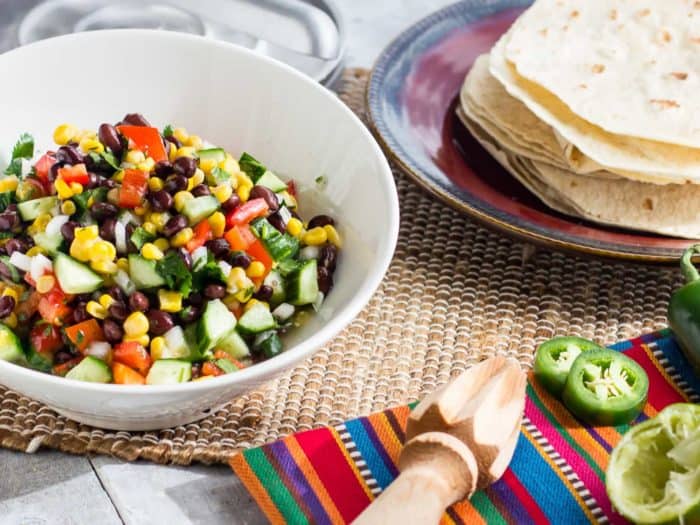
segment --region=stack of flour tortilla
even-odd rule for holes
[[[464,83],[458,115],[478,141],[513,175],[548,206],[563,213],[604,224],[686,238],[700,238],[700,0],[537,0],[486,55],[479,56]]]

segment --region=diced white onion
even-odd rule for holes
[[[290,210],[285,206],[281,206],[283,207],[280,207],[278,213],[284,225],[286,226],[290,219],[293,217]]]
[[[31,258],[30,267],[29,271],[32,278],[36,282],[40,278],[47,272],[51,273],[53,269],[52,261],[42,254],[39,254]]]
[[[125,271],[120,269],[117,272],[114,277],[114,281],[125,294],[129,295],[135,292],[136,288],[134,284],[131,280],[129,276]]]
[[[120,222],[116,222],[114,231],[115,235],[115,241],[116,249],[119,254],[125,254],[127,251],[126,234],[126,230],[125,225]]]
[[[204,259],[206,262],[207,254],[207,249],[205,246],[201,246],[196,249],[191,253],[192,261],[192,268],[196,267],[199,260]]]
[[[185,338],[183,329],[179,326],[176,325],[165,333],[163,336],[165,340],[165,344],[168,349],[172,352],[176,353],[180,350],[187,347],[187,343]]]
[[[31,262],[32,258],[24,254],[17,251],[14,251],[9,258],[9,262],[14,266],[20,270],[26,272],[30,270]]]
[[[307,246],[300,251],[300,258],[304,260],[318,259],[320,253],[320,249],[316,246]]]
[[[263,342],[270,337],[275,334],[275,330],[269,330],[257,334],[254,341],[254,347],[258,346]]]
[[[57,215],[50,220],[47,224],[45,229],[45,233],[50,236],[59,235],[61,231],[61,227],[67,222],[69,221],[70,217],[67,215]]]
[[[24,157],[21,161],[21,178],[23,178],[27,176],[31,173],[32,169],[32,163],[30,159],[25,159]]]
[[[134,223],[138,222],[135,217],[131,212],[124,210],[120,215],[117,220],[117,222],[118,222],[124,225],[124,226],[130,223]]]
[[[225,277],[228,277],[232,269],[232,266],[227,262],[222,260],[217,262],[219,267],[222,271]]]
[[[90,355],[103,360],[106,360],[109,355],[111,351],[111,347],[109,343],[101,341],[93,341],[86,349],[86,354]]]
[[[320,309],[325,297],[323,293],[319,291],[316,299],[313,303],[312,306],[317,313]]]
[[[295,307],[288,303],[280,303],[272,312],[272,314],[278,321],[283,322],[287,320],[293,316],[295,312]]]

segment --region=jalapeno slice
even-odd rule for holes
[[[563,390],[572,365],[577,357],[583,352],[602,349],[599,345],[585,338],[573,337],[557,337],[549,340],[542,344],[537,350],[534,363],[534,374],[539,383],[554,395],[559,396]]]
[[[627,424],[638,416],[646,403],[649,385],[648,377],[640,365],[625,355],[611,350],[601,349],[582,353],[577,357],[572,366],[563,391],[562,399],[567,408],[580,419],[594,426]]]

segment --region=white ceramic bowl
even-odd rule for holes
[[[20,131],[33,133],[40,147],[50,148],[52,131],[57,124],[68,122],[87,129],[96,129],[101,122],[117,122],[126,112],[141,112],[158,127],[171,122],[237,154],[247,150],[285,177],[297,180],[302,190],[301,209],[305,217],[326,210],[337,218],[345,242],[332,291],[318,316],[286,339],[287,350],[279,356],[236,373],[208,381],[169,386],[127,386],[84,383],[44,374],[0,361],[0,384],[45,403],[63,415],[80,422],[110,429],[137,430],[163,428],[194,421],[238,395],[263,384],[309,356],[353,320],[379,285],[394,251],[398,230],[398,200],[390,169],[377,143],[355,115],[332,93],[288,67],[239,47],[169,32],[122,30],[73,34],[40,42],[0,55],[0,76],[5,79],[0,88],[0,152],[3,166]],[[320,193],[314,182],[319,175],[327,178],[327,187]]]

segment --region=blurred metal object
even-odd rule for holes
[[[341,71],[345,50],[345,37],[343,20],[332,0],[202,0],[195,2],[188,0],[156,0],[149,2],[130,0],[117,2],[110,0],[1,0],[0,5],[0,52],[43,39],[80,31],[123,28],[141,28],[176,31],[199,35],[240,45],[289,64],[319,82],[330,85]]]

